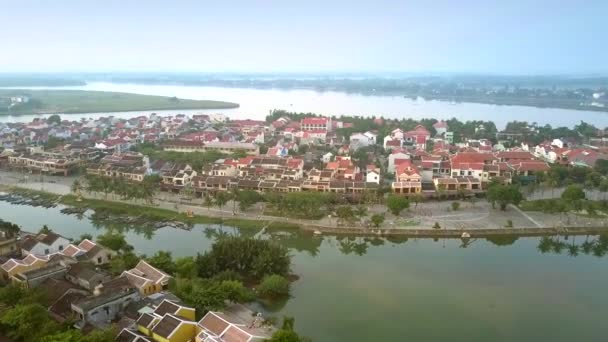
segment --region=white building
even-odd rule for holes
[[[63,251],[70,244],[69,240],[59,235],[52,232],[45,234],[39,234],[36,236],[29,236],[25,238],[22,242],[21,247],[23,256],[26,256],[30,254],[41,255],[47,255]]]
[[[332,161],[333,155],[334,157],[333,153],[329,152],[328,152],[321,157],[321,161],[324,163],[328,163]]]

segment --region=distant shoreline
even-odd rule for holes
[[[238,108],[239,104],[231,102],[210,100],[194,100],[163,96],[145,95],[127,93],[81,90],[62,90],[46,89],[42,90],[22,89],[0,89],[0,116],[38,115],[49,114],[77,114],[103,112],[120,112],[166,110],[194,110],[225,109]],[[14,104],[11,108],[11,97],[22,97],[26,102]]]

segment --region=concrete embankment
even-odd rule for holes
[[[433,238],[437,237],[458,238],[462,237],[464,232],[472,238],[479,237],[506,236],[519,236],[523,237],[530,236],[573,235],[592,235],[608,233],[608,227],[536,227],[514,228],[488,229],[473,229],[469,230],[465,229],[374,229],[323,227],[312,225],[303,225],[302,229],[313,232],[325,234],[338,235],[381,236],[425,237]]]

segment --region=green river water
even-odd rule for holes
[[[264,310],[276,316],[287,315],[295,317],[298,332],[317,341],[605,341],[605,321],[608,311],[608,258],[600,251],[585,254],[581,249],[576,257],[571,256],[567,247],[542,253],[543,245],[539,238],[519,238],[511,244],[491,242],[484,239],[472,240],[464,246],[461,240],[340,238],[331,236],[316,237],[297,231],[276,231],[263,235],[289,247],[293,254],[293,271],[301,277],[293,286],[291,299]],[[220,233],[254,235],[255,231],[197,224],[191,231],[164,228],[151,233],[126,232],[127,240],[140,253],[152,254],[159,250],[169,250],[176,256],[193,255],[208,248]],[[86,232],[95,236],[103,232],[107,225],[91,222],[88,214],[80,218],[59,213],[60,207],[48,209],[16,205],[0,202],[0,218],[21,225],[24,230],[37,231],[44,223],[64,236],[76,238]],[[580,237],[558,238],[565,245],[580,245],[587,237]],[[588,237],[588,241],[596,241],[597,237]]]

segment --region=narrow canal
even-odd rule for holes
[[[278,315],[296,316],[296,330],[316,341],[597,341],[605,340],[604,323],[608,310],[608,293],[605,289],[608,282],[608,257],[603,256],[608,248],[608,241],[595,237],[568,237],[507,239],[491,241],[480,239],[463,244],[461,240],[355,238],[318,237],[295,231],[266,232],[265,237],[276,240],[290,248],[294,256],[293,270],[302,278],[293,285],[293,295],[288,301],[267,309]],[[168,228],[152,231],[124,231],[128,241],[140,253],[152,254],[159,250],[169,250],[176,256],[193,255],[208,248],[220,234],[240,234],[255,235],[255,231],[216,226],[197,225],[190,231]],[[76,238],[85,232],[96,236],[109,228],[118,229],[126,228],[92,220],[89,213],[81,217],[59,213],[61,207],[47,209],[0,202],[0,219],[17,223],[25,230],[36,231],[44,224],[65,236]]]

